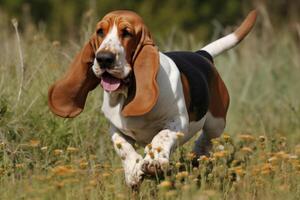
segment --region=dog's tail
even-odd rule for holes
[[[232,33],[213,42],[207,45],[201,49],[207,52],[213,57],[214,57],[227,50],[231,49],[244,39],[245,36],[250,32],[254,25],[257,17],[257,11],[253,9],[248,15],[241,25]]]

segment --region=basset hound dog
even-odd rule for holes
[[[99,85],[103,88],[103,98],[102,111],[110,123],[110,134],[116,152],[121,158],[125,173],[125,180],[129,186],[138,187],[144,176],[165,170],[169,163],[170,154],[176,146],[184,144],[199,131],[204,130],[195,143],[193,151],[197,157],[201,155],[208,155],[211,145],[211,139],[219,137],[225,128],[226,116],[229,104],[229,95],[225,85],[214,65],[213,58],[219,54],[237,45],[250,31],[254,25],[257,15],[255,10],[251,12],[237,30],[195,52],[182,51],[172,52],[160,52],[156,46],[148,29],[140,16],[131,11],[121,10],[108,13],[97,25],[94,33],[75,58],[63,78],[54,83],[50,88],[48,94],[48,101],[51,111],[57,115],[66,118],[71,118],[80,114],[84,108],[88,93]],[[145,157],[141,156],[135,149],[134,142],[145,147]]]

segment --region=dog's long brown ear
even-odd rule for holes
[[[87,96],[89,91],[93,90],[99,83],[99,79],[96,78],[91,69],[94,60],[95,54],[96,42],[96,38],[94,35],[90,40],[77,55],[70,66],[64,77],[56,82],[49,88],[48,95],[48,104],[52,112],[59,116],[67,118],[74,117],[81,113],[84,107]]]
[[[133,56],[133,70],[135,78],[135,95],[132,101],[131,101],[123,108],[122,113],[124,117],[133,116],[138,116],[143,115],[150,111],[156,103],[159,95],[159,91],[158,86],[156,79],[159,68],[159,53],[157,48],[156,48],[149,32],[144,25],[141,32],[140,41]]]

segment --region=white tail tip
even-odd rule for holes
[[[210,55],[214,57],[227,50],[232,48],[244,39],[249,32],[250,32],[254,25],[256,21],[257,15],[257,11],[253,9],[248,15],[241,25],[232,33],[213,42],[207,45],[200,50],[202,50],[207,51]]]

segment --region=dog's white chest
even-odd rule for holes
[[[174,62],[164,55],[160,53],[160,67],[157,78],[157,82],[160,89],[160,93],[156,104],[150,112],[142,116],[130,117],[124,117],[121,113],[125,99],[124,95],[118,94],[110,94],[104,91],[104,98],[102,108],[102,110],[105,116],[112,124],[114,126],[124,134],[129,136],[138,142],[138,143],[145,144],[149,143],[156,134],[163,129],[169,128],[178,131],[186,132],[188,128],[188,116],[185,103],[179,72]]]
[[[113,106],[111,107],[108,96],[109,94],[105,93],[104,95],[104,99],[102,109],[102,111],[107,119],[111,122],[111,124],[124,134],[130,137],[135,140],[139,143],[144,144],[151,142],[151,140],[159,130],[163,128],[164,124],[163,120],[159,120],[159,118],[155,119],[155,116],[149,115],[142,116],[136,117],[126,117],[122,116],[121,112],[122,110],[124,99],[121,98],[119,102]],[[149,121],[153,121],[150,124]]]

